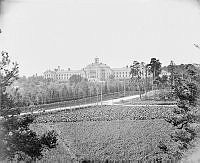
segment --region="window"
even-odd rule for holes
[[[90,78],[96,78],[96,70],[90,70]]]

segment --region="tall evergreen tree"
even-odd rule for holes
[[[138,61],[134,61],[132,65],[129,67],[131,67],[130,76],[131,74],[131,79],[134,83],[134,81],[138,83],[139,85],[139,90],[140,100],[141,98],[141,77],[142,79],[141,75],[142,77],[142,72],[140,68],[140,63]]]
[[[170,79],[169,77],[170,83],[171,88],[174,84],[174,80],[175,70],[175,63],[172,61],[171,60],[170,65],[169,64],[167,68],[170,73]]]
[[[13,82],[13,81],[17,79],[18,75],[18,63],[11,63],[7,52],[2,52],[2,56],[0,62],[0,117],[1,115],[0,124],[0,160],[4,161],[11,160],[15,159],[19,161],[23,160],[27,162],[36,161],[34,160],[42,158],[42,150],[45,148],[50,149],[56,147],[57,143],[56,133],[53,130],[39,137],[37,135],[34,131],[30,130],[29,126],[34,120],[34,115],[20,116],[20,110],[16,108],[17,103],[6,91],[6,87],[10,86]]]
[[[176,159],[180,159],[183,155],[183,153],[191,147],[192,143],[195,138],[197,134],[195,128],[195,123],[198,123],[197,118],[197,110],[198,112],[197,104],[197,100],[199,92],[197,85],[198,84],[195,80],[191,80],[194,76],[196,73],[192,72],[190,77],[186,79],[180,78],[182,77],[176,78],[176,79],[173,86],[174,94],[177,98],[177,105],[178,107],[173,110],[173,114],[174,113],[172,117],[167,117],[165,120],[172,125],[173,129],[173,131],[170,136],[172,140],[174,143],[174,148],[167,147],[164,143],[159,143],[159,148],[170,157],[175,157]],[[194,70],[188,69],[188,73]]]
[[[147,65],[150,66],[150,71],[153,75],[153,82],[158,76],[159,78],[159,74],[161,73],[161,63],[158,59],[154,58],[151,58],[151,60],[149,64]]]

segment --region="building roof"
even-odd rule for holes
[[[124,67],[120,68],[112,68],[113,71],[121,71],[130,70],[130,67]]]
[[[64,70],[60,71],[57,71],[57,73],[80,73],[84,71],[82,70]]]
[[[93,63],[88,65],[84,68],[86,69],[95,68],[111,68],[107,65],[102,63]]]
[[[57,73],[54,71],[50,70],[46,70],[44,73],[44,74],[51,73]]]

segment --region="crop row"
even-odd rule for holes
[[[55,113],[49,113],[42,115],[38,115],[36,119],[36,123],[57,122],[68,122],[87,121],[103,121],[120,120],[127,119],[132,120],[136,120],[157,119],[163,119],[164,117],[168,117],[172,115],[172,109],[176,106],[153,106],[148,106],[100,106],[96,106],[87,108],[77,109],[73,111],[62,111]]]

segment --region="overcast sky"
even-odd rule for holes
[[[108,64],[111,68],[122,67],[129,65],[135,60],[149,62],[151,57],[157,57],[165,65],[169,64],[170,60],[174,60],[176,64],[185,63],[200,63],[200,50],[194,47],[193,43],[200,43],[200,6],[192,0],[7,0],[4,4],[4,12],[0,19],[0,27],[3,32],[0,36],[0,50],[8,51],[12,59],[20,64],[20,75],[32,75],[36,73],[41,74],[46,70],[55,68],[59,65],[64,69],[70,68],[73,69],[80,69],[92,62],[96,56],[100,58],[101,62]]]

